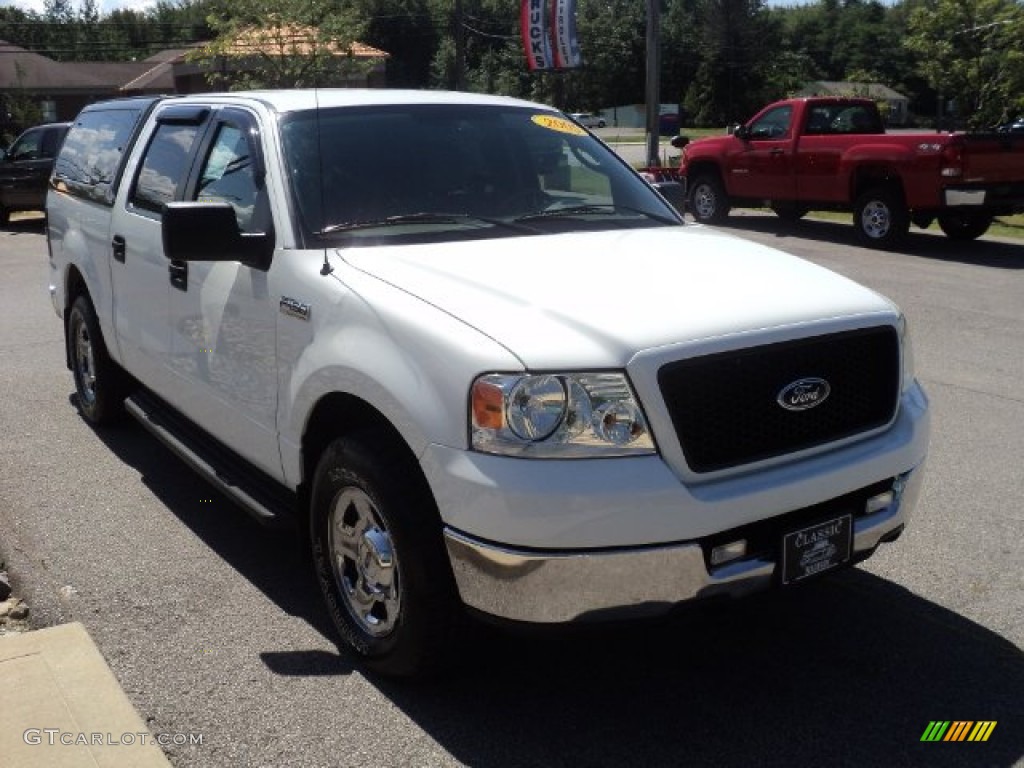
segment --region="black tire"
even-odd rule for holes
[[[986,233],[994,219],[991,215],[975,213],[947,213],[939,216],[938,221],[940,227],[949,239],[960,241],[968,241],[976,239]]]
[[[345,645],[368,669],[392,677],[412,677],[440,669],[450,653],[462,613],[444,543],[439,515],[426,483],[413,461],[375,433],[362,433],[332,441],[318,462],[311,495],[310,533],[314,570],[332,620]]]
[[[804,217],[809,211],[808,207],[792,202],[774,202],[771,206],[774,213],[783,221],[789,223],[795,223]]]
[[[688,203],[689,211],[697,222],[714,224],[723,222],[728,215],[730,207],[725,191],[717,175],[712,173],[703,173],[696,176],[689,188],[689,199]]]
[[[7,208],[1,205],[0,206],[0,227],[6,227],[10,222],[10,217],[11,211]]]
[[[859,239],[866,245],[876,248],[892,248],[905,237],[909,229],[910,220],[909,213],[900,192],[890,187],[875,187],[865,192],[856,200],[853,220]]]
[[[116,423],[123,415],[123,403],[126,392],[124,373],[109,357],[94,309],[88,297],[81,295],[74,301],[69,312],[66,341],[76,389],[76,405],[83,418],[95,427]]]

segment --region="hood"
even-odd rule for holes
[[[637,352],[672,344],[817,321],[882,313],[893,317],[896,308],[877,294],[830,271],[784,253],[699,226],[689,226],[505,238],[436,244],[354,248],[338,252],[349,265],[414,295],[470,325],[502,344],[532,369],[623,368]]]

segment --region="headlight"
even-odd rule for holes
[[[902,366],[901,377],[901,393],[905,393],[913,386],[915,379],[915,373],[914,352],[908,325],[905,316],[901,315],[898,325],[900,341]]]
[[[654,443],[644,416],[623,373],[577,373],[573,374],[488,374],[478,378],[471,388],[472,448],[483,452],[537,458],[577,458],[638,455],[655,453]]]

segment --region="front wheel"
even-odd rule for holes
[[[67,341],[76,390],[76,398],[78,410],[86,421],[95,426],[101,426],[118,421],[123,413],[123,401],[125,392],[124,373],[109,357],[92,304],[85,295],[77,297],[71,306],[67,328]]]
[[[689,196],[689,209],[696,221],[703,223],[720,223],[725,220],[729,212],[729,203],[724,189],[717,175],[705,173],[697,176],[690,187]]]
[[[892,248],[904,238],[908,231],[910,222],[909,213],[900,193],[896,190],[885,187],[878,187],[869,190],[860,196],[855,203],[854,222],[858,235],[862,242],[871,247],[880,248]]]
[[[459,611],[453,577],[443,543],[440,520],[429,490],[413,462],[373,432],[334,440],[318,462],[312,490],[310,528],[314,568],[332,621],[345,644],[370,669],[389,676],[408,677],[435,669],[449,652]]]
[[[993,220],[992,215],[973,213],[947,213],[939,216],[938,221],[940,228],[950,239],[958,241],[967,241],[976,239],[984,234],[989,228]]]

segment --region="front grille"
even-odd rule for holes
[[[689,467],[699,473],[717,471],[806,449],[882,427],[891,421],[897,408],[900,376],[899,346],[896,330],[888,326],[834,334],[711,355],[669,363],[658,371],[659,384]],[[810,378],[826,380],[831,392],[818,406],[800,411],[785,410],[777,401],[782,390],[796,381]]]

